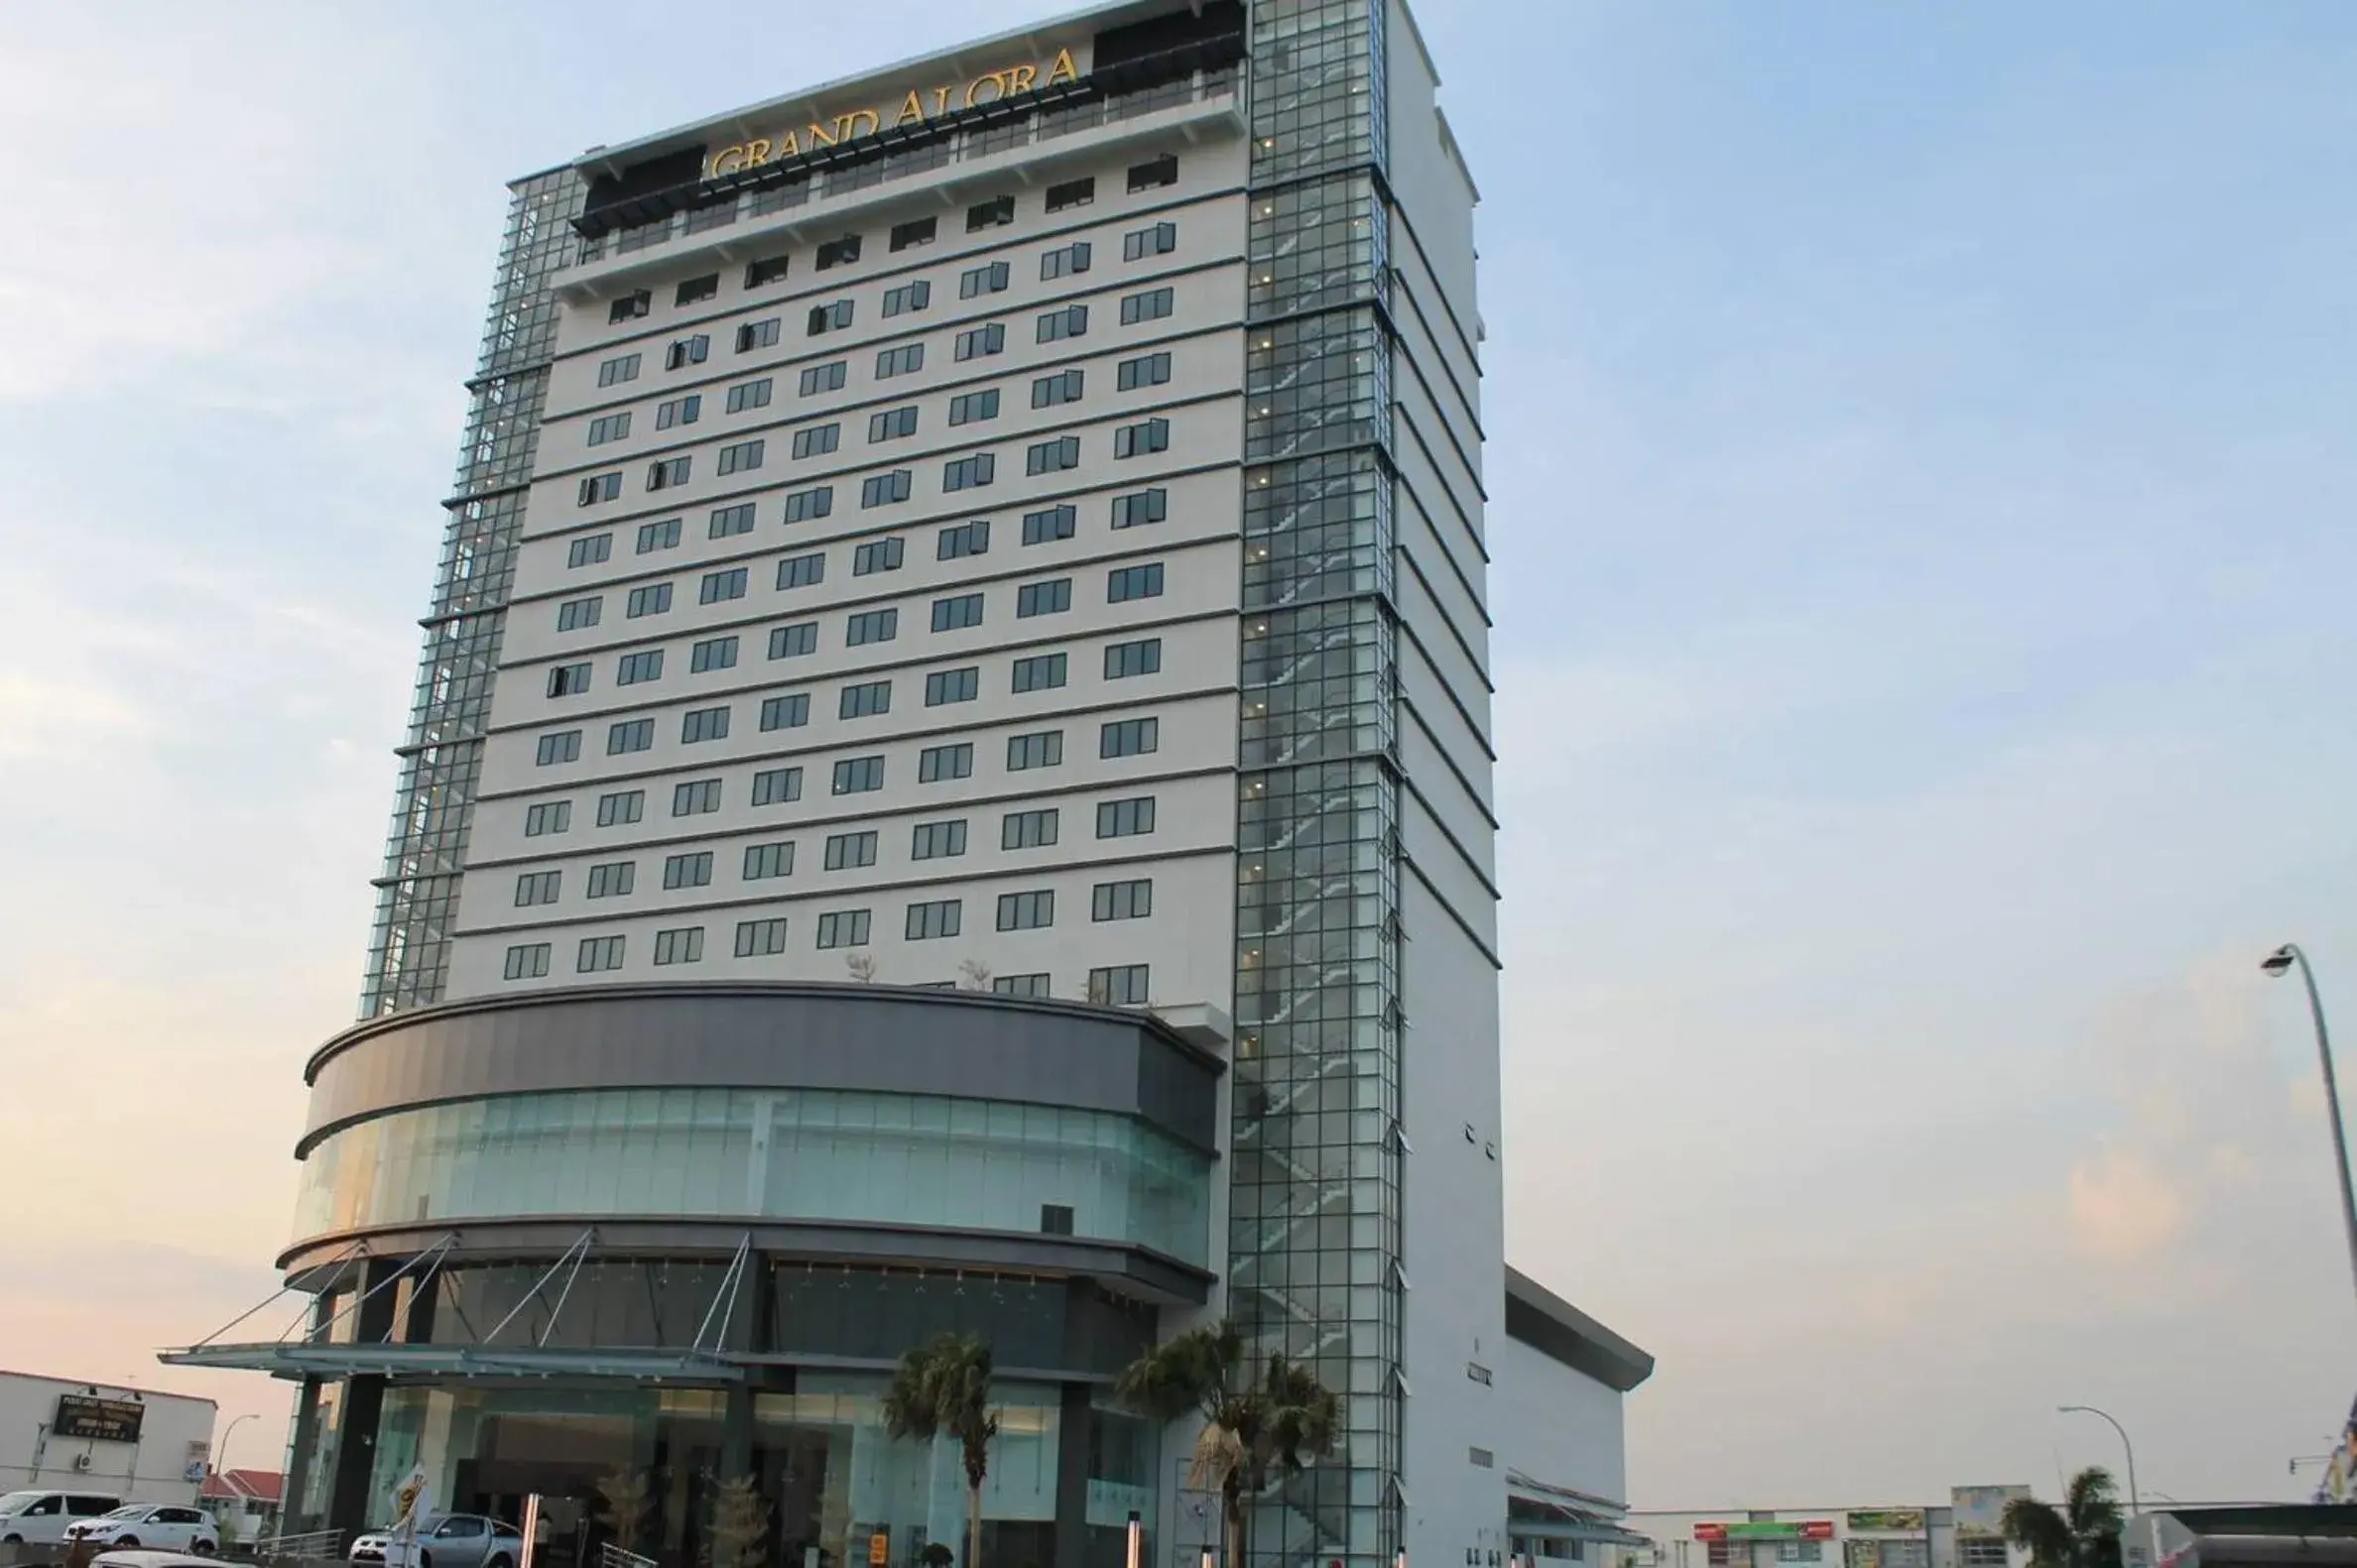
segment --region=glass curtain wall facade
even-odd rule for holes
[[[399,751],[400,774],[359,1009],[363,1018],[441,1000],[500,649],[558,316],[551,283],[573,247],[569,220],[580,204],[582,182],[569,168],[519,181],[514,186],[460,453],[406,739]]]
[[[1251,1544],[1256,1563],[1306,1557],[1388,1563],[1401,1544],[1401,1031],[1396,666],[1399,617],[1392,591],[1389,275],[1383,0],[1259,0],[1253,7],[1244,537],[1234,1152],[1228,1267],[1231,1307],[1258,1347],[1305,1360],[1344,1400],[1346,1428],[1337,1458],[1288,1485],[1282,1506],[1261,1508]]]

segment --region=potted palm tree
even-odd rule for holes
[[[1227,1563],[1233,1568],[1245,1565],[1245,1498],[1258,1495],[1277,1477],[1296,1475],[1335,1448],[1340,1426],[1340,1400],[1306,1368],[1274,1351],[1256,1370],[1234,1321],[1225,1317],[1153,1346],[1119,1374],[1114,1390],[1117,1400],[1138,1413],[1167,1422],[1193,1411],[1204,1420],[1189,1461],[1188,1486],[1221,1496]]]
[[[1000,1422],[988,1399],[993,1366],[990,1345],[977,1336],[948,1332],[903,1354],[881,1403],[887,1431],[893,1440],[921,1439],[929,1442],[944,1432],[958,1442],[967,1486],[967,1568],[978,1568],[981,1531],[981,1490],[987,1474],[989,1442],[998,1434]]]
[[[2120,1532],[2124,1521],[2116,1485],[2108,1470],[2089,1466],[2070,1478],[2061,1507],[2031,1498],[2015,1498],[2007,1504],[2000,1520],[2005,1538],[2030,1553],[2031,1568],[2121,1568]]]

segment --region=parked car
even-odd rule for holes
[[[100,1516],[68,1524],[63,1536],[67,1546],[86,1542],[108,1548],[144,1547],[205,1555],[216,1553],[220,1544],[215,1520],[201,1510],[186,1505],[136,1503],[120,1507]]]
[[[0,1544],[62,1544],[68,1527],[76,1521],[98,1517],[121,1506],[121,1498],[108,1494],[33,1489],[0,1494]]]
[[[522,1537],[518,1527],[480,1514],[441,1514],[430,1516],[418,1529],[418,1568],[514,1568],[521,1557]],[[354,1565],[383,1564],[393,1531],[391,1526],[360,1535],[353,1543],[348,1557]]]

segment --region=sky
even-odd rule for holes
[[[1478,181],[1503,907],[1509,1250],[1515,1262],[1660,1358],[1628,1405],[1630,1500],[1642,1508],[1911,1505],[2119,1459],[2110,1428],[2055,1405],[2101,1404],[2128,1426],[2145,1489],[2188,1500],[2300,1496],[2288,1462],[2328,1448],[2357,1381],[2357,1303],[2341,1242],[2315,1049],[2297,991],[2256,967],[2279,941],[2300,940],[2332,1001],[2357,1001],[2357,734],[2352,734],[2357,229],[2346,187],[2357,140],[2357,7],[2317,3],[1907,6],[1684,0],[1424,0],[1443,104]],[[288,1397],[267,1380],[154,1364],[269,1295],[292,1212],[303,1057],[352,1017],[400,736],[508,180],[608,142],[1027,21],[1027,0],[898,0],[656,25],[642,5],[19,4],[0,10],[0,1044],[13,1194],[0,1208],[0,1366],[199,1392],[244,1413],[230,1463],[277,1464]]]

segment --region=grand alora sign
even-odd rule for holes
[[[907,92],[888,122],[896,129],[962,109],[978,107],[1032,90],[1078,78],[1070,49],[1060,49],[1050,62],[1019,64],[982,73],[968,81],[944,83]],[[707,159],[705,179],[717,178],[877,133],[887,124],[884,104],[842,112],[777,133],[721,148]]]

